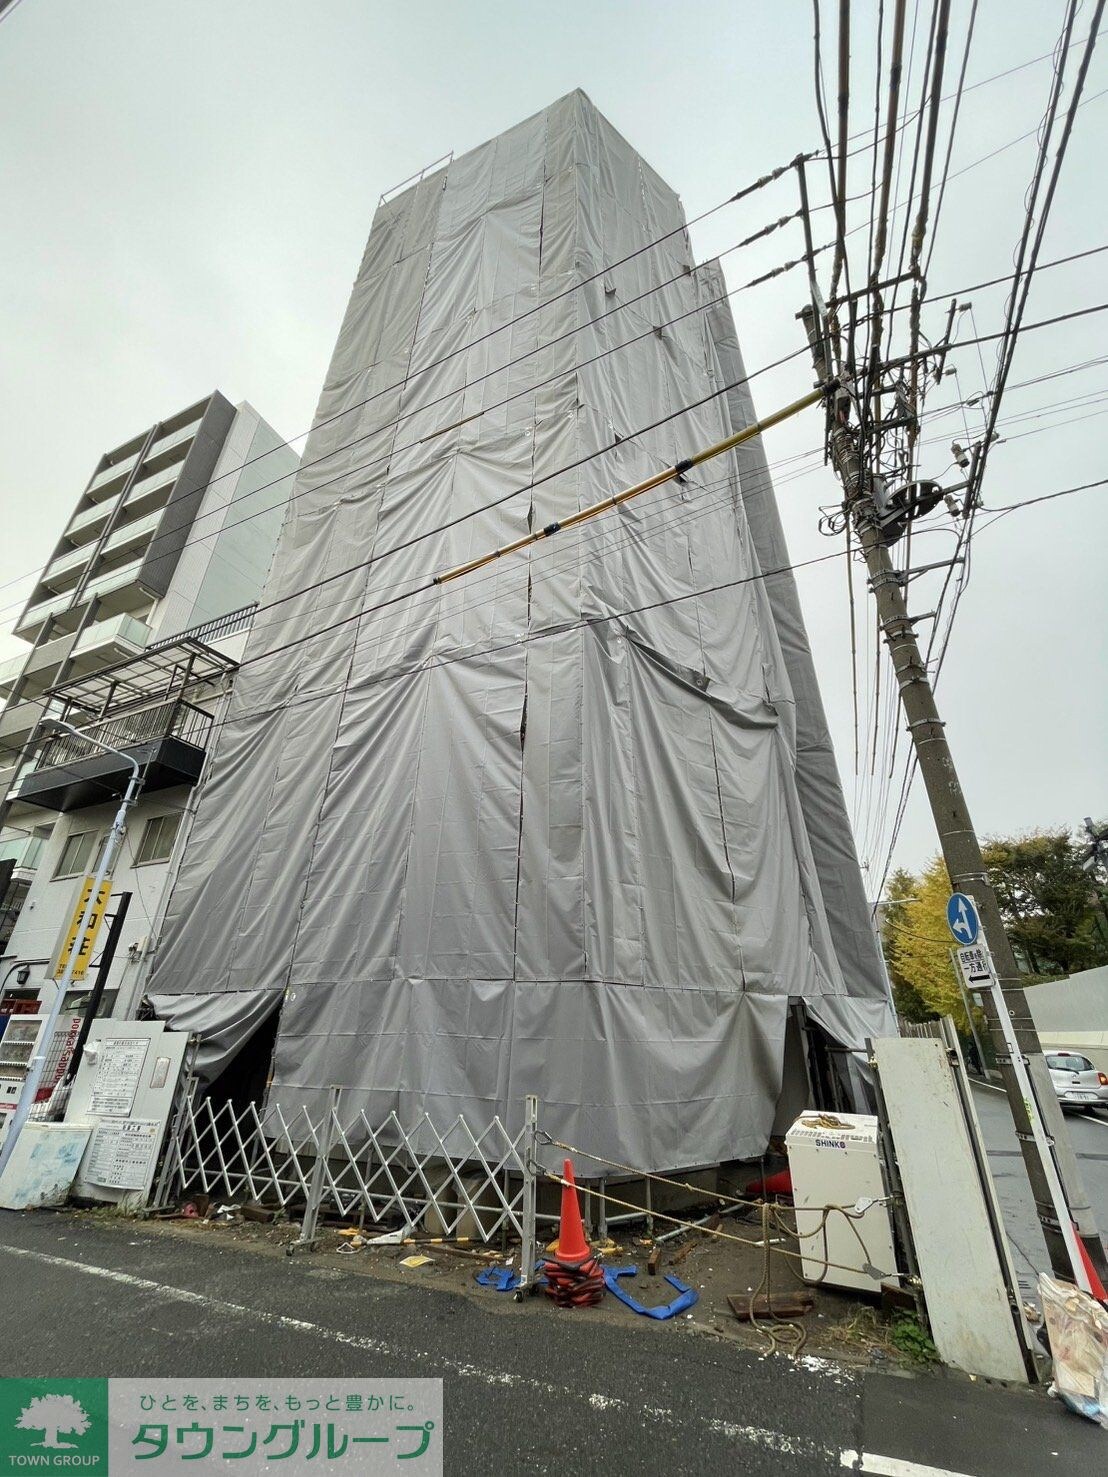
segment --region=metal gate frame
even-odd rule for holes
[[[524,1286],[533,1281],[536,1239],[537,1179],[543,1172],[538,1160],[538,1099],[525,1098],[524,1125],[514,1136],[498,1116],[477,1131],[461,1115],[441,1130],[427,1114],[406,1126],[394,1111],[380,1124],[372,1124],[362,1110],[344,1120],[341,1088],[331,1088],[327,1111],[315,1122],[304,1108],[288,1120],[278,1106],[262,1111],[252,1102],[239,1109],[230,1101],[215,1107],[190,1084],[172,1127],[152,1208],[164,1208],[174,1195],[191,1189],[231,1202],[254,1200],[285,1210],[304,1205],[298,1246],[314,1243],[320,1214],[327,1211],[345,1218],[400,1219],[404,1233],[411,1233],[433,1210],[443,1237],[458,1236],[468,1217],[466,1234],[485,1243],[510,1232],[522,1243]]]

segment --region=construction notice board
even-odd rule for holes
[[[103,1119],[97,1124],[80,1168],[82,1179],[96,1186],[132,1191],[141,1191],[146,1187],[154,1169],[161,1140],[162,1125],[158,1120],[126,1119]]]
[[[170,1031],[161,1021],[141,1022],[103,1019],[94,1021],[66,1111],[66,1122],[84,1122],[93,1130],[71,1193],[78,1196],[126,1204],[129,1209],[146,1203],[155,1174],[189,1038],[187,1033]]]
[[[93,1114],[126,1118],[132,1111],[139,1088],[141,1076],[150,1048],[149,1040],[113,1036],[103,1038],[95,1055],[96,1069],[91,1088],[88,1111]]]

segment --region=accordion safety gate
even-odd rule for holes
[[[362,1112],[344,1120],[341,1088],[332,1088],[326,1113],[316,1122],[304,1110],[288,1119],[278,1106],[263,1111],[254,1103],[213,1105],[209,1098],[188,1094],[179,1105],[153,1209],[163,1208],[177,1192],[202,1192],[221,1202],[253,1201],[301,1216],[300,1245],[313,1242],[320,1212],[381,1222],[397,1221],[410,1232],[433,1215],[438,1234],[448,1238],[463,1235],[488,1243],[510,1234],[522,1242],[524,1285],[533,1279],[536,1236],[536,1182],[544,1174],[537,1157],[538,1098],[526,1098],[523,1127],[514,1135],[498,1116],[477,1132],[460,1116],[441,1129],[426,1115],[405,1126],[394,1112],[382,1124],[371,1124]]]

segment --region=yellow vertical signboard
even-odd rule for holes
[[[82,921],[94,884],[94,878],[86,877],[79,892],[69,928],[53,969],[53,977],[58,980],[64,974],[72,951],[77,949],[71,977],[74,980],[83,980],[86,976],[96,940],[101,927],[112,888],[111,882],[106,880],[100,885],[83,934],[79,937]]]

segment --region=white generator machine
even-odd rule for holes
[[[876,1116],[811,1110],[801,1114],[786,1134],[797,1230],[800,1236],[801,1268],[805,1281],[837,1287],[879,1293],[883,1281],[894,1277],[897,1271],[891,1219],[878,1153],[878,1133]]]

